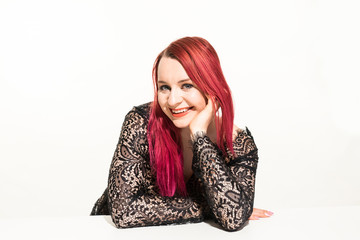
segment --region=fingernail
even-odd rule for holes
[[[266,214],[264,215],[268,216],[272,216],[274,213],[270,211],[268,211],[264,213]]]

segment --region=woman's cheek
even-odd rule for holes
[[[202,94],[197,90],[196,91],[192,91],[187,93],[187,96],[190,101],[192,105],[199,109],[201,109],[205,108],[206,104],[206,100]]]

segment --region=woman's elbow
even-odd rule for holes
[[[112,216],[111,214],[112,220],[116,228],[128,228],[136,226],[136,224],[132,222],[126,221],[123,217],[116,214],[112,214]]]
[[[126,209],[123,209],[122,205],[115,201],[115,202],[110,201],[109,206],[109,210],[111,217],[112,221],[117,228],[124,228],[128,227],[129,224],[126,220],[125,222],[124,216],[126,215],[126,211],[123,211]]]
[[[125,223],[122,218],[120,214],[119,216],[119,213],[112,211],[111,210],[111,215],[110,213],[112,220],[113,224],[114,222],[115,227],[120,228],[124,228],[126,226]]]
[[[121,211],[120,211],[117,209],[112,210],[111,213],[111,217],[114,224],[117,228],[130,228],[143,226],[146,222],[145,220],[139,216],[143,214],[138,214],[133,212],[126,208]]]

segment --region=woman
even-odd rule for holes
[[[197,37],[185,37],[172,43],[160,53],[155,62],[153,70],[154,92],[154,101],[134,108],[127,115],[123,124],[118,144],[111,164],[107,188],[92,210],[92,215],[109,214],[117,227],[131,227],[202,221],[211,217],[226,230],[231,231],[241,229],[248,219],[271,216],[271,212],[259,209],[253,209],[255,178],[258,157],[256,146],[249,130],[242,130],[233,124],[234,114],[231,93],[223,75],[218,57],[212,46],[204,39]]]

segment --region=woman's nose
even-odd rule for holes
[[[171,90],[168,100],[169,107],[170,106],[176,107],[180,102],[181,104],[182,98],[182,94],[176,89],[172,89],[174,90]]]

